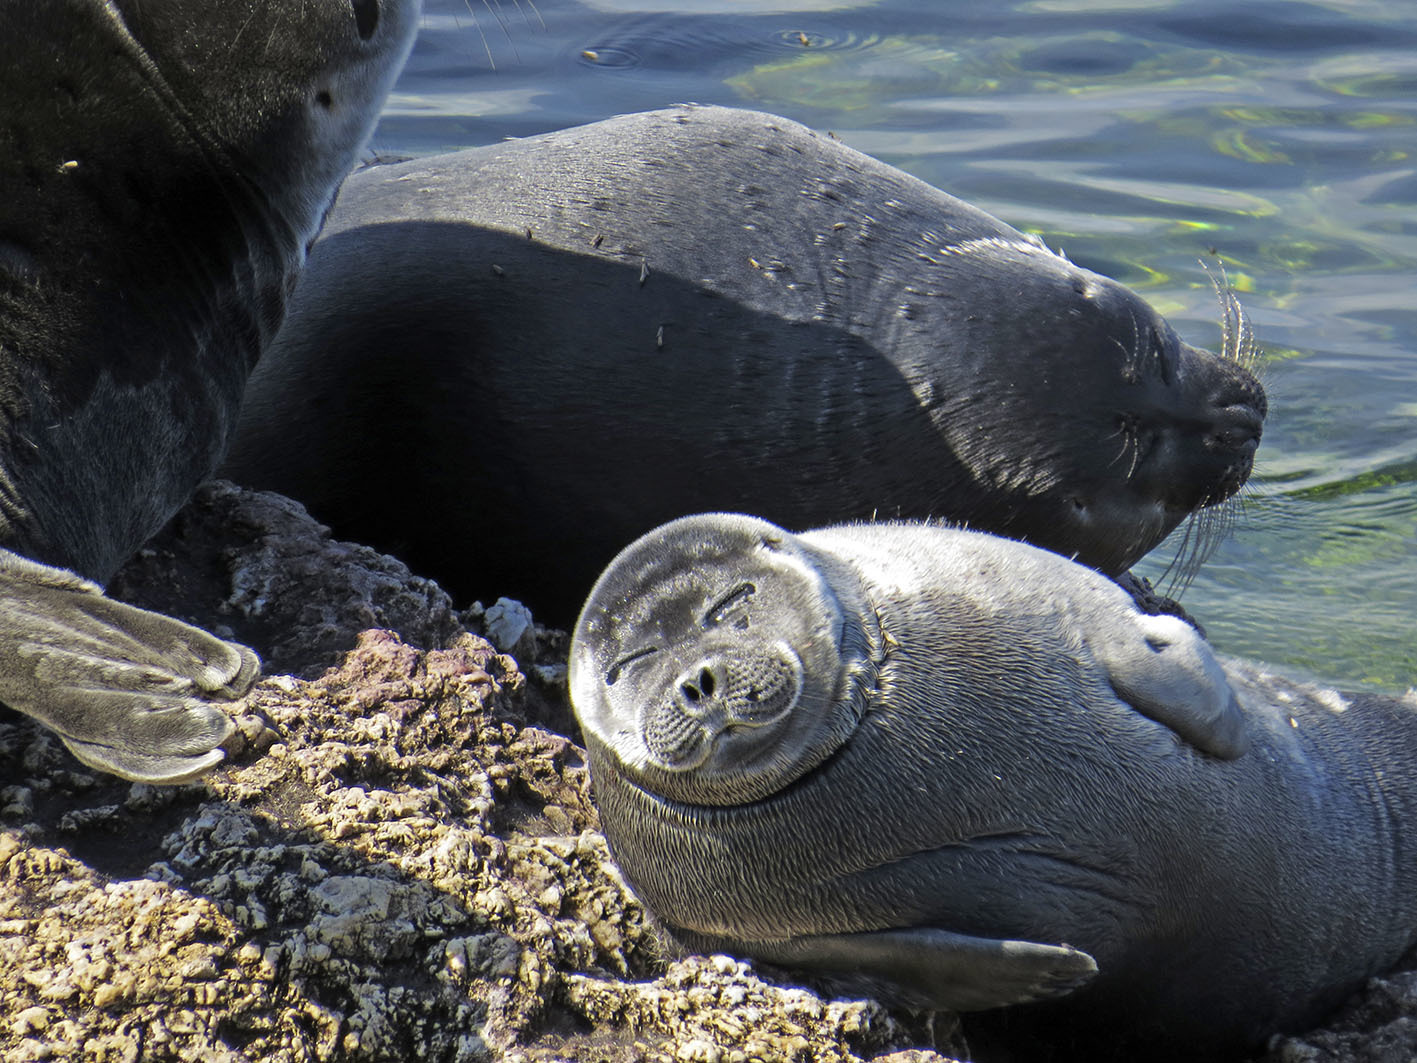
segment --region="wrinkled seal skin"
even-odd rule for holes
[[[737,110],[686,105],[352,175],[303,275],[286,323],[253,379],[225,476],[298,498],[341,535],[380,545],[461,594],[487,596],[513,589],[542,616],[569,625],[596,575],[625,541],[683,513],[715,508],[749,510],[793,528],[874,515],[942,517],[1032,541],[1114,574],[1125,570],[1196,508],[1225,499],[1247,478],[1266,403],[1258,383],[1235,363],[1181,343],[1164,320],[1125,287],[1074,265],[996,219],[901,172],[783,118]],[[417,522],[369,498],[396,491],[438,500],[431,520]]]
[[[1417,705],[1409,698],[1345,694],[1286,680],[1240,660],[1224,662],[1180,619],[1139,614],[1125,593],[1092,570],[1015,541],[935,526],[891,523],[834,527],[795,536],[756,518],[710,514],[669,523],[626,549],[599,580],[574,631],[569,688],[589,749],[596,802],[614,855],[640,897],[688,944],[818,971],[904,1003],[961,1009],[1009,1007],[965,1027],[1018,1058],[1226,1059],[1258,1046],[1269,1033],[1309,1025],[1367,977],[1393,964],[1417,937],[1417,860],[1409,844],[1417,803]]]
[[[56,729],[82,761],[132,778],[174,782],[215,764],[231,723],[208,699],[237,696],[259,671],[254,655],[185,625],[101,599],[100,583],[170,517],[225,452],[248,373],[280,324],[288,294],[342,178],[352,166],[412,40],[419,9],[417,0],[2,0],[0,9],[0,428],[0,698]]]

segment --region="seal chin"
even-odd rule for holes
[[[589,748],[616,762],[626,778],[651,795],[671,801],[710,805],[733,805],[762,799],[811,771],[850,738],[863,712],[870,666],[869,638],[863,631],[854,599],[846,609],[822,568],[788,532],[757,518],[712,514],[674,521],[626,548],[600,577],[575,628],[569,679]]]

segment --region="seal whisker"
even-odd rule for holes
[[[1220,355],[1249,370],[1253,369],[1258,360],[1258,347],[1250,320],[1230,283],[1223,262],[1218,262],[1213,266],[1202,258],[1200,263],[1212,285],[1220,305],[1222,338]]]
[[[523,19],[530,25],[530,21],[527,17],[523,3],[534,14],[542,30],[547,29],[546,24],[534,1],[535,0],[514,0],[514,5],[522,15]]]
[[[464,0],[464,5],[480,36],[488,59],[491,70],[495,73],[497,69],[496,62],[490,47],[490,42],[472,6],[471,0]],[[486,0],[482,1],[486,5]]]
[[[1130,347],[1130,365],[1134,374],[1140,375],[1147,367],[1147,356],[1152,353],[1148,344],[1144,349],[1142,341],[1142,331],[1134,309],[1128,308],[1128,315],[1132,331],[1132,341]]]

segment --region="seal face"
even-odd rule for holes
[[[684,107],[623,117],[524,140],[364,171],[351,176],[303,275],[286,323],[253,377],[225,476],[299,499],[341,535],[388,549],[458,593],[484,597],[512,587],[542,617],[569,624],[591,583],[623,543],[685,512],[746,509],[791,529],[872,516],[941,518],[1025,539],[1113,574],[1126,569],[1196,509],[1227,499],[1248,477],[1266,407],[1262,388],[1238,362],[1184,344],[1158,314],[1125,287],[1077,266],[980,210],[782,117],[720,108]],[[413,525],[366,501],[384,485],[439,500],[439,520]],[[476,529],[477,550],[444,533],[448,524]]]
[[[173,783],[211,767],[232,724],[208,699],[239,696],[260,672],[254,655],[182,624],[104,600],[97,585],[159,528],[213,469],[229,440],[247,375],[281,321],[287,296],[341,180],[355,160],[410,44],[418,15],[418,0],[107,0],[0,3],[0,144],[0,412],[0,689],[7,704],[55,728],[81,761],[135,779]]]
[[[1010,1010],[975,1023],[1014,1047],[1055,1038],[1062,1058],[1152,1058],[1157,1038],[1199,1058],[1226,1058],[1312,1020],[1417,942],[1417,869],[1399,840],[1417,809],[1417,706],[1393,698],[1347,695],[1281,679],[1244,662],[1222,663],[1188,624],[1139,612],[1126,593],[1099,573],[1023,543],[940,526],[894,523],[837,526],[795,535],[757,519],[716,513],[674,521],[626,548],[598,580],[572,637],[570,689],[588,750],[602,827],[625,877],[668,929],[696,950],[722,950],[825,974],[849,986],[917,1006]]]
[[[587,709],[586,726],[605,736],[626,773],[655,792],[702,804],[737,804],[778,790],[822,761],[851,734],[860,710],[860,673],[868,664],[865,636],[858,621],[849,619],[813,564],[776,526],[748,518],[724,517],[706,537],[702,520],[668,525],[645,549],[623,556],[621,565],[604,579],[580,622],[586,633],[571,661],[570,682]]]

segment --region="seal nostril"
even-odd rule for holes
[[[687,682],[681,684],[681,690],[686,698],[693,703],[697,703],[703,695],[698,687],[691,683]]]
[[[703,668],[700,673],[699,680],[699,685],[705,696],[713,696],[715,688],[715,682],[713,674],[706,668]]]
[[[356,26],[360,38],[367,41],[371,38],[376,31],[379,19],[379,0],[351,0],[352,6],[356,20]]]

